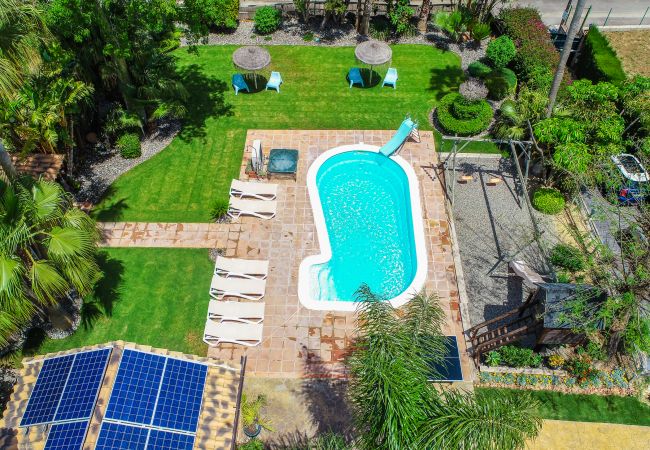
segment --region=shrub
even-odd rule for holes
[[[548,360],[548,364],[551,368],[555,369],[559,369],[560,368],[566,363],[565,359],[561,356],[557,354],[554,354],[549,356]]]
[[[493,67],[498,69],[507,66],[510,61],[515,57],[516,53],[515,45],[511,38],[507,35],[503,35],[493,40],[488,45],[486,52],[486,57]]]
[[[485,64],[479,61],[476,61],[471,63],[468,67],[469,74],[474,77],[483,79],[491,73],[492,69]]]
[[[583,78],[587,78],[595,82],[600,81],[606,81],[614,83],[619,83],[625,80],[626,76],[621,63],[614,50],[610,45],[607,39],[596,26],[591,26],[585,40],[584,49],[580,57],[580,62],[576,65],[578,77]]]
[[[485,361],[488,366],[495,367],[500,365],[502,361],[501,355],[498,351],[494,350],[487,353]]]
[[[487,77],[485,83],[488,89],[488,97],[493,100],[498,101],[504,99],[510,92],[510,87],[507,80],[503,77],[493,73]]]
[[[237,445],[237,450],[263,450],[264,446],[263,442],[257,439],[252,439],[246,442],[247,443]]]
[[[497,69],[492,72],[492,75],[504,78],[508,84],[510,91],[515,91],[517,84],[517,77],[515,73],[511,70],[507,68],[500,68],[502,69]]]
[[[532,202],[534,208],[543,213],[552,215],[560,213],[564,209],[565,201],[561,192],[555,188],[545,187],[541,187],[534,192]]]
[[[184,0],[185,13],[194,17],[191,17],[206,28],[213,26],[217,28],[236,29],[238,24],[239,6],[239,0]]]
[[[580,250],[574,246],[563,244],[558,244],[553,249],[550,256],[550,261],[554,266],[565,269],[571,272],[577,272],[585,269],[585,260]]]
[[[212,219],[218,222],[223,220],[226,216],[228,212],[229,208],[229,201],[225,199],[219,199],[214,202],[210,215]]]
[[[481,41],[489,36],[491,31],[491,27],[488,23],[475,22],[471,23],[469,27],[471,38],[476,41]]]
[[[503,25],[505,32],[514,42],[517,48],[516,54],[513,62],[515,71],[521,79],[528,80],[532,73],[537,73],[541,70],[545,72],[552,72],[559,62],[559,55],[552,42],[547,28],[543,22],[538,11],[533,8],[506,8],[500,11],[499,17]]]
[[[281,21],[281,15],[280,11],[270,6],[264,6],[256,10],[253,20],[254,20],[256,31],[261,34],[268,34],[274,32],[279,28]]]
[[[119,137],[116,142],[116,146],[120,152],[121,156],[128,159],[135,158],[141,156],[141,151],[140,140],[138,135],[134,133],[126,133]]]
[[[596,373],[595,369],[592,367],[590,359],[587,357],[576,357],[571,359],[567,362],[566,367],[567,372],[576,378],[578,382],[582,382],[586,380]]]
[[[461,95],[457,93],[451,93],[444,96],[441,100],[436,110],[436,115],[439,123],[445,132],[456,135],[463,136],[475,135],[486,129],[490,125],[493,115],[493,111],[490,105],[484,100],[477,100],[471,101],[466,99]],[[476,111],[476,115],[470,118],[462,118],[467,116],[468,111]],[[458,112],[464,117],[457,117]],[[457,101],[460,105],[454,105]]]
[[[536,353],[531,349],[527,348],[523,348],[511,345],[507,345],[499,349],[499,353],[504,364],[514,367],[540,367],[542,360],[542,356]]]

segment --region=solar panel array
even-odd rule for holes
[[[207,365],[133,350],[125,348],[99,435],[96,448],[101,450],[122,449],[192,449],[200,413],[207,370]]]
[[[445,357],[442,362],[431,367],[432,371],[435,375],[431,375],[431,381],[442,381],[446,382],[459,381],[463,381],[460,358],[456,336],[445,336],[446,340],[445,343],[447,351]]]
[[[44,450],[78,450],[82,447],[110,354],[111,348],[107,348],[46,359],[43,363],[20,424],[21,428],[46,424],[51,424]]]

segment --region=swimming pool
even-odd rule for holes
[[[321,254],[306,257],[300,265],[299,282],[299,298],[302,304],[310,309],[352,311],[356,309],[354,294],[362,283],[367,283],[371,289],[397,307],[407,302],[411,296],[422,288],[426,274],[426,253],[418,183],[413,168],[400,156],[387,157],[378,152],[379,147],[360,144],[338,147],[326,152],[314,161],[308,172],[307,183]]]

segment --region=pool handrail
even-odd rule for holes
[[[399,150],[415,128],[417,128],[417,124],[408,116],[402,123],[394,135],[388,143],[381,147],[379,151],[385,156],[390,157],[394,153]]]

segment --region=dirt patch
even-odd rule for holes
[[[632,30],[628,31],[612,31],[604,33],[617,54],[623,65],[624,69],[628,75],[639,75],[650,76],[650,30]]]

